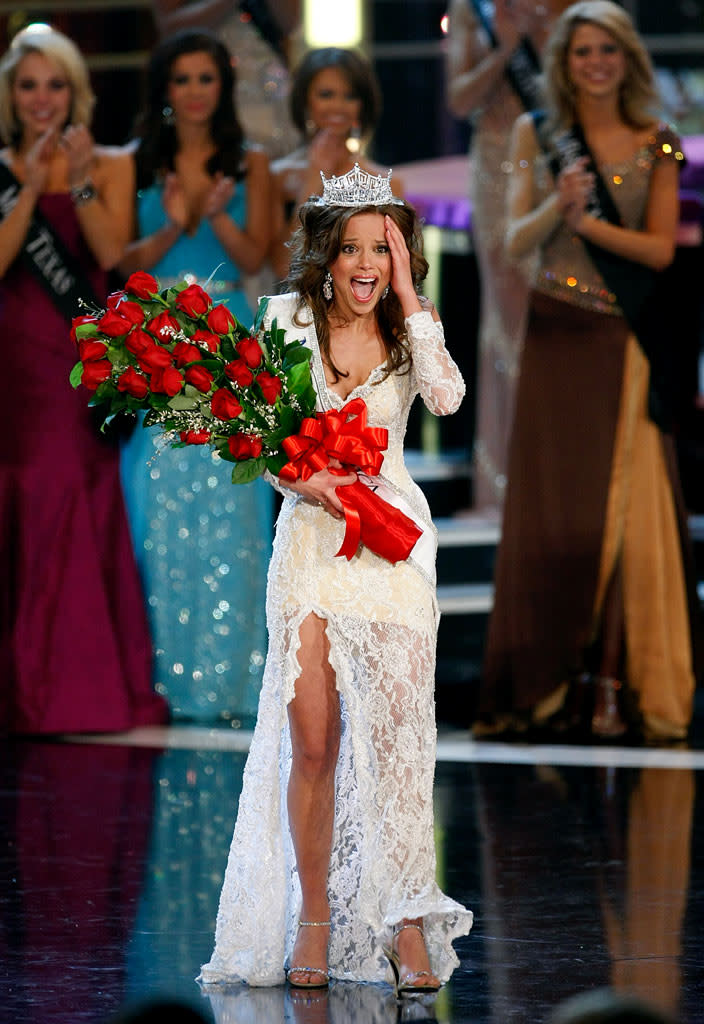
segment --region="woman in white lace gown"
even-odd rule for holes
[[[363,546],[349,562],[336,555],[346,531],[336,487],[354,482],[355,475],[334,476],[326,469],[285,489],[268,580],[267,613],[270,640],[257,724],[250,751],[217,921],[215,953],[201,975],[206,984],[239,980],[254,985],[276,985],[285,979],[299,987],[322,987],[331,978],[375,982],[388,976],[387,947],[405,988],[437,988],[458,963],[450,942],[471,928],[472,914],[441,892],[436,883],[432,799],[436,739],[433,697],[437,619],[434,572],[435,538],[427,503],[405,468],[402,448],[409,408],[418,392],[434,414],[453,413],[464,395],[464,383],[447,350],[437,313],[423,310],[415,289],[427,271],[413,209],[392,197],[387,181],[355,170],[342,179],[349,205],[331,204],[328,194],[303,206],[289,281],[297,291],[270,299],[266,316],[310,347],[319,410],[341,409],[349,398],[363,398],[372,426],[388,428],[389,438],[381,476],[424,531],[408,560],[392,564]]]

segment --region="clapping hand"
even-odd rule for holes
[[[184,231],[188,222],[188,208],[184,191],[177,175],[172,171],[165,176],[162,198],[162,204],[170,222]]]
[[[235,182],[233,178],[225,175],[221,172],[217,172],[212,186],[206,197],[203,212],[204,218],[211,218],[224,211],[229,203],[235,191]]]
[[[39,196],[45,188],[49,171],[49,163],[56,145],[58,134],[56,128],[49,128],[36,141],[27,152],[24,163],[24,184],[35,196]]]
[[[341,134],[332,132],[327,129],[320,129],[310,143],[308,160],[311,170],[318,178],[316,185],[320,185],[319,172],[323,171],[327,177],[336,172],[337,168],[346,163],[350,157],[346,145],[346,140]]]
[[[94,140],[86,125],[78,125],[68,125],[64,130],[59,140],[59,145],[66,155],[68,166],[68,178],[70,186],[79,186],[84,184],[89,180],[90,172],[94,159]]]
[[[557,178],[557,183],[558,206],[564,219],[571,229],[578,232],[580,223],[584,215],[594,187],[595,175],[586,169],[589,162],[589,157],[580,157],[561,171]]]
[[[494,7],[494,30],[501,46],[511,53],[516,47],[522,37],[531,35],[536,23],[535,4],[526,4],[523,0],[496,0]]]

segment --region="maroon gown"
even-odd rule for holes
[[[67,377],[77,357],[67,322],[42,287],[17,259],[0,282],[0,365],[3,371],[0,398],[0,732],[31,734],[117,731],[167,720],[167,707],[151,687],[151,647],[145,611],[122,498],[117,449],[101,439],[91,419],[86,389],[72,390]],[[105,295],[105,282],[82,237],[69,195],[46,194],[38,206],[90,278],[97,296]]]

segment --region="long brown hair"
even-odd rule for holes
[[[619,109],[622,120],[632,128],[641,129],[648,127],[657,117],[661,106],[649,55],[628,13],[612,0],[583,0],[568,7],[556,21],[545,48],[544,57],[544,85],[551,127],[555,129],[569,128],[578,119],[574,94],[567,72],[568,55],[573,34],[579,25],[591,24],[609,33],[625,55],[626,71],[619,97]]]
[[[328,268],[338,257],[347,225],[351,218],[362,213],[389,215],[400,229],[410,253],[411,274],[416,291],[427,275],[428,264],[423,254],[422,234],[415,210],[408,204],[392,204],[381,206],[342,207],[321,204],[317,197],[312,197],[299,210],[300,225],[290,242],[291,252],[290,267],[285,289],[298,293],[299,301],[294,320],[299,326],[309,326],[300,318],[306,304],[311,308],[322,355],[337,380],[345,375],[333,364],[330,355],[329,308],[322,291],[324,279]],[[387,364],[384,378],[394,372],[407,372],[411,365],[411,356],[407,345],[403,311],[394,290],[389,289],[388,295],[377,304],[375,311],[379,332],[387,354]]]

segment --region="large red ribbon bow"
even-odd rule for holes
[[[379,474],[383,461],[383,452],[388,444],[388,432],[385,428],[368,426],[366,405],[361,398],[350,400],[341,410],[330,410],[303,420],[299,433],[283,441],[283,447],[291,460],[279,471],[283,481],[307,480],[315,473],[327,467],[331,458],[338,460],[344,468],[330,467],[330,472],[336,475],[345,475],[352,469],[370,476]],[[344,508],[346,531],[338,556],[343,555],[349,560],[354,556],[361,542],[371,550],[392,562],[406,559],[422,533],[421,529],[402,511],[383,499],[360,480],[350,485],[342,485],[335,490]]]

